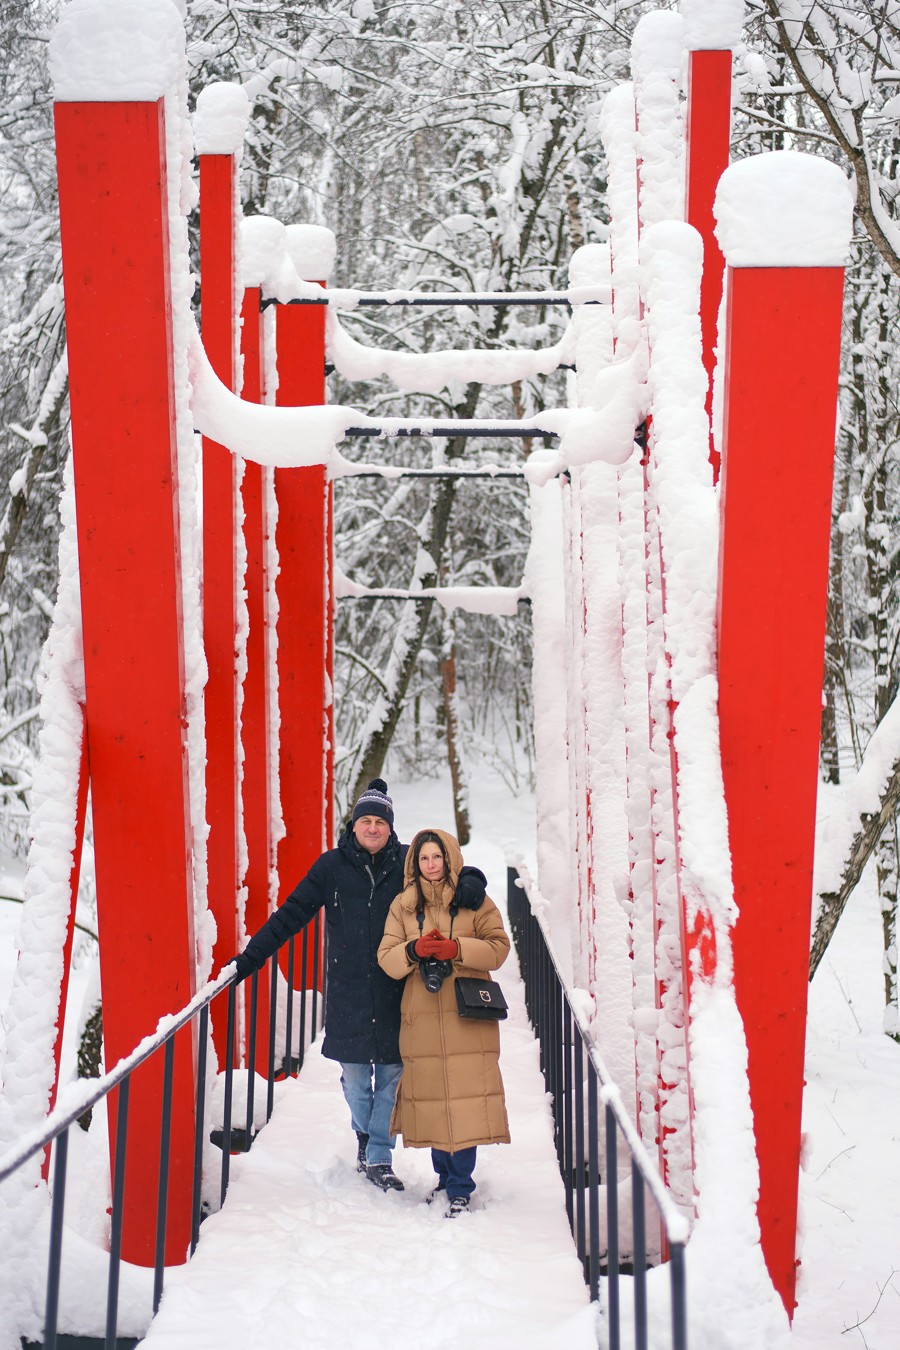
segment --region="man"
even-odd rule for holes
[[[391,902],[402,889],[406,845],[400,844],[393,829],[393,804],[383,780],[374,778],[355,804],[349,829],[340,837],[338,847],[322,854],[282,904],[250,940],[235,962],[241,980],[251,974],[324,906],[328,930],[324,1056],[341,1062],[341,1083],[357,1136],[357,1169],[382,1190],[404,1190],[391,1165],[394,1140],[388,1128],[402,1067],[398,1045],[402,983],[391,979],[378,966],[376,956]]]

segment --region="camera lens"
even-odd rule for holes
[[[452,962],[430,958],[421,962],[419,969],[426,988],[430,993],[438,993],[445,979],[452,969]]]

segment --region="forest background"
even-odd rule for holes
[[[186,16],[191,93],[218,79],[242,83],[253,109],[240,175],[243,212],[329,226],[337,237],[336,285],[458,291],[564,289],[573,250],[609,235],[599,114],[606,91],[629,76],[630,37],[640,17],[658,4],[584,0],[188,0]],[[743,44],[737,51],[732,157],[788,148],[831,158],[852,178],[858,212],[847,276],[835,477],[821,757],[821,778],[836,788],[856,782],[874,735],[888,721],[900,687],[898,321],[900,302],[900,0],[856,0],[853,4],[747,0]],[[37,743],[39,662],[56,592],[61,479],[68,450],[68,407],[51,93],[45,56],[60,0],[0,0],[0,337],[0,851],[24,859]],[[390,757],[404,777],[452,770],[459,836],[467,835],[466,765],[489,764],[516,791],[533,775],[529,613],[505,618],[440,609],[432,600],[345,600],[338,602],[335,669],[337,803],[342,810]],[[336,485],[337,566],[363,587],[519,586],[529,538],[528,489],[513,482],[349,480]],[[898,828],[900,752],[875,801],[865,801],[842,872],[817,898],[811,977],[867,863],[875,866],[883,920],[885,1032],[900,1041],[897,974]],[[341,318],[358,341],[402,351],[551,345],[563,335],[565,310],[463,308],[368,311]],[[328,398],[386,416],[521,417],[565,402],[565,372],[510,385],[450,384],[430,398],[402,394],[385,380],[347,384],[332,374]],[[533,443],[450,439],[435,449],[417,440],[392,443],[391,460],[425,468],[439,461],[520,465]]]

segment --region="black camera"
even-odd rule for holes
[[[432,957],[420,961],[419,968],[426,989],[431,993],[438,993],[445,979],[452,972],[452,961],[442,960]]]

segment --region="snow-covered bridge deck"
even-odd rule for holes
[[[513,1144],[480,1149],[472,1213],[448,1222],[442,1207],[424,1204],[433,1182],[429,1151],[397,1148],[393,1164],[408,1187],[403,1194],[381,1194],[355,1171],[355,1144],[338,1080],[339,1068],[313,1049],[298,1080],[284,1086],[271,1120],[247,1155],[233,1159],[231,1184],[223,1210],[206,1221],[192,1262],[169,1274],[161,1308],[142,1344],[154,1350],[288,1350],[292,1347],[378,1350],[387,1343],[395,1350],[490,1345],[495,1350],[595,1349],[594,1315],[569,1231],[536,1044],[525,1014],[522,988],[512,954],[501,975],[511,1014],[502,1031],[502,1063]]]

